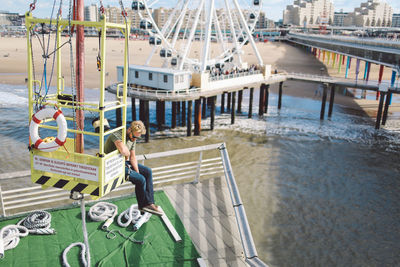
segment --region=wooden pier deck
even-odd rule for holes
[[[224,177],[218,177],[216,178],[204,180],[196,184],[181,184],[162,188],[169,198],[190,236],[198,251],[208,266],[248,266],[245,262],[243,256],[243,251],[233,208],[231,202],[228,188]]]

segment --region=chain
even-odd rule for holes
[[[72,100],[73,126],[75,130],[77,128],[75,110],[75,100],[74,102],[75,94],[75,86],[76,88],[75,81],[75,72],[73,63],[74,59],[73,55],[72,38],[72,28],[71,24],[72,16],[72,1],[74,1],[75,0],[70,0],[69,3],[69,11],[68,20],[69,34],[70,54],[70,60],[71,80],[72,98],[73,102]],[[76,146],[76,140],[74,137],[74,150]]]
[[[115,233],[117,233],[122,237],[125,239],[137,244],[143,245],[144,244],[144,240],[138,240],[134,238],[131,236],[127,236],[124,234],[119,230],[111,230],[105,229],[106,233],[107,232],[106,236],[107,238],[112,240],[116,238],[117,234]],[[146,239],[150,236],[148,235],[147,235],[143,238]]]

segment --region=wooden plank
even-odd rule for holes
[[[30,176],[31,172],[30,170],[25,170],[27,171],[22,171],[6,173],[1,173],[0,176],[0,180],[3,180],[15,178],[27,176]]]
[[[160,205],[159,209],[164,213],[161,217],[162,220],[167,227],[170,233],[173,237],[176,243],[177,242],[181,242],[182,240],[182,239],[179,235],[174,227],[171,223],[169,219],[166,215]]]

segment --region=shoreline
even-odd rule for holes
[[[321,75],[321,68],[324,68],[323,75],[340,77],[344,75],[344,69],[340,73],[330,65],[324,63],[316,57],[301,48],[282,42],[256,43],[265,64],[272,64],[272,70],[294,72],[299,71],[309,74]],[[1,37],[0,46],[0,84],[25,85],[27,76],[26,65],[27,58],[26,47],[26,38]],[[99,75],[96,66],[96,61],[98,50],[98,40],[94,38],[85,38],[85,89],[98,89]],[[120,65],[123,60],[123,51],[124,41],[117,39],[107,39],[106,77],[106,86],[116,82],[116,66]],[[379,100],[362,99],[335,93],[335,103],[346,108],[362,112],[370,117],[375,118]],[[283,85],[283,101],[285,95],[314,99],[321,98],[315,95],[318,84],[294,81],[286,81]],[[129,42],[130,58],[130,64],[143,64],[152,50],[147,41],[137,40]],[[41,55],[41,48],[37,42],[33,42],[34,68],[35,66],[36,77],[41,77],[43,72],[43,63]],[[62,62],[62,68],[65,72],[64,76],[65,86],[69,87],[71,83],[70,76],[69,48],[67,44],[63,49]],[[244,49],[245,58],[249,64],[258,64],[251,46],[247,45]],[[200,50],[200,42],[194,42],[190,57],[197,57]],[[150,65],[161,66],[163,60],[155,52]],[[372,68],[370,76],[372,80],[378,78],[379,68]],[[395,112],[400,112],[400,106],[393,104],[389,110],[389,114]],[[273,84],[270,88],[271,93],[278,93],[278,84]],[[355,64],[352,64],[348,74],[351,79],[354,74]],[[384,79],[390,79],[390,69],[384,72]],[[55,85],[55,77],[53,73],[52,86]],[[51,59],[46,66],[52,66]],[[328,92],[327,102],[330,97]]]

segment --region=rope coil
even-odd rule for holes
[[[54,234],[57,232],[52,228],[51,227],[51,214],[45,211],[35,211],[28,215],[28,216],[17,223],[18,226],[22,225],[24,227],[28,230],[30,234],[36,234],[45,235]]]
[[[123,227],[127,227],[130,223],[133,223],[134,224],[140,219],[141,215],[137,204],[132,204],[129,208],[122,212],[118,217],[117,221],[119,226]],[[127,221],[126,222],[122,222],[122,218],[123,218]]]
[[[107,229],[114,220],[114,217],[117,215],[118,211],[118,207],[114,204],[106,202],[98,202],[89,209],[89,213],[88,214],[91,219],[92,220],[97,222],[102,221],[106,221],[104,225],[102,227],[103,229]]]
[[[9,225],[4,227],[3,227],[0,232],[0,258],[4,258],[4,254],[5,250],[13,249],[14,248],[19,244],[20,238],[20,237],[24,237],[28,235],[29,231],[26,227],[17,225]]]

